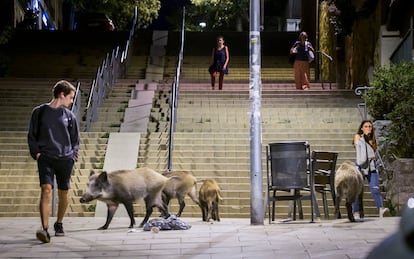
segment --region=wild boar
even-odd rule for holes
[[[199,201],[197,195],[197,187],[196,189],[197,180],[190,172],[186,171],[175,171],[171,172],[167,172],[162,174],[168,178],[167,182],[163,190],[162,197],[164,203],[168,206],[171,199],[176,198],[179,204],[179,210],[176,216],[180,217],[185,206],[185,196],[187,195],[199,206]]]
[[[133,228],[135,224],[133,204],[136,200],[141,199],[145,200],[146,212],[145,217],[139,226],[141,227],[147,222],[153,211],[153,207],[157,207],[163,214],[166,218],[169,217],[168,207],[163,203],[161,195],[167,180],[163,175],[149,168],[140,168],[132,170],[121,170],[110,172],[103,172],[98,175],[92,171],[89,177],[88,189],[83,195],[80,200],[82,204],[97,199],[107,204],[107,216],[106,223],[98,229],[107,229],[120,203],[124,204],[130,219],[130,224],[129,228]]]
[[[340,166],[336,172],[335,177],[335,188],[336,192],[335,211],[336,218],[341,218],[340,213],[340,203],[342,198],[345,198],[345,203],[349,220],[352,222],[355,222],[355,220],[352,209],[352,204],[358,197],[359,211],[361,219],[364,217],[363,200],[363,192],[364,182],[363,177],[356,167],[355,163],[349,160],[345,160]]]
[[[202,211],[202,220],[208,222],[212,219],[216,221],[220,221],[219,212],[219,203],[222,199],[221,190],[218,184],[215,180],[211,179],[206,179],[201,186],[199,191],[199,195],[200,207]]]

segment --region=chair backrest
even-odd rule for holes
[[[335,175],[336,164],[338,155],[339,154],[335,152],[319,151],[312,151],[311,160],[312,158],[312,169],[314,173],[315,184],[325,185],[330,184],[332,179],[334,179]]]
[[[310,147],[307,141],[301,142],[288,142],[270,143],[269,145],[270,153],[268,150],[268,184],[269,188],[278,189],[300,189],[309,186],[309,179],[308,175],[310,167]],[[269,161],[270,163],[270,171],[269,168]]]

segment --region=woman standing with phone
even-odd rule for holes
[[[379,217],[382,218],[385,212],[389,211],[388,208],[384,208],[383,203],[382,195],[380,189],[380,179],[379,172],[377,166],[376,155],[377,145],[376,141],[375,132],[372,121],[368,120],[361,121],[361,123],[359,128],[357,132],[354,136],[353,143],[356,149],[356,165],[365,178],[368,180],[370,188],[371,193],[377,208],[379,209]],[[360,212],[359,209],[358,202],[354,202],[353,205],[354,213],[354,217],[364,218],[363,212]],[[366,167],[364,164],[368,161]]]

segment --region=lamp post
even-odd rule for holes
[[[261,117],[261,52],[260,29],[260,0],[250,0],[250,32],[249,36],[250,44],[250,55],[249,59],[250,67],[249,95],[250,101],[250,171],[251,189],[250,200],[251,224],[256,225],[264,225],[264,199],[263,195],[262,158],[261,160],[262,148],[261,142],[262,138]]]

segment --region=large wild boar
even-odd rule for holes
[[[352,210],[352,203],[356,200],[358,200],[360,217],[363,218],[364,216],[363,201],[363,192],[364,182],[363,177],[356,167],[355,163],[349,160],[345,160],[340,166],[336,172],[335,177],[336,200],[335,203],[335,212],[336,218],[341,218],[340,213],[340,203],[343,197],[345,200],[345,205],[347,210],[348,218],[351,222],[356,222]]]
[[[219,203],[222,199],[221,190],[218,184],[215,180],[211,179],[206,179],[203,183],[199,191],[199,195],[200,207],[202,211],[202,220],[208,222],[212,219],[216,221],[220,221],[219,212]]]
[[[190,172],[186,171],[175,171],[171,172],[167,172],[162,174],[168,178],[167,182],[163,190],[162,199],[168,207],[171,199],[177,198],[179,205],[179,210],[176,216],[180,217],[185,206],[185,196],[187,195],[199,206],[199,201],[197,195],[197,191],[196,186],[197,180]]]
[[[106,223],[98,229],[107,229],[120,203],[124,204],[130,219],[130,224],[129,228],[133,228],[135,224],[133,204],[136,200],[141,199],[145,200],[146,213],[144,218],[140,225],[141,228],[147,222],[153,211],[153,207],[158,207],[165,217],[169,217],[168,207],[163,203],[161,195],[167,180],[163,175],[149,168],[140,168],[132,170],[121,170],[110,172],[103,172],[98,175],[92,171],[89,177],[88,190],[83,195],[80,200],[82,204],[97,199],[107,204],[107,216]]]

